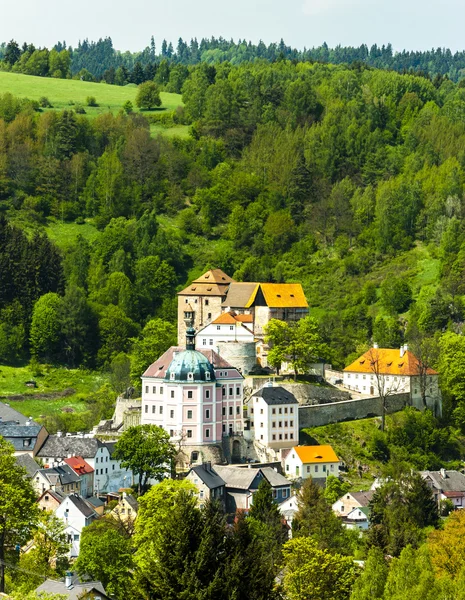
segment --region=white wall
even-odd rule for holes
[[[286,476],[293,477],[301,477],[302,479],[306,479],[310,476],[314,478],[327,478],[328,475],[333,475],[337,477],[339,474],[339,463],[333,463],[329,462],[325,463],[303,463],[293,448],[284,460],[284,471]]]
[[[298,404],[268,405],[263,398],[257,397],[251,397],[248,405],[251,427],[255,440],[262,444],[271,448],[282,448],[291,447],[298,442],[299,429],[298,412]]]

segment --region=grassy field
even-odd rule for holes
[[[84,107],[89,118],[94,118],[100,114],[108,112],[117,113],[126,101],[130,100],[135,108],[135,100],[137,93],[137,86],[130,84],[124,87],[99,83],[95,83],[76,80],[66,80],[31,76],[16,73],[0,72],[0,94],[8,92],[18,97],[26,97],[32,100],[38,100],[42,97],[47,97],[55,110],[71,109],[74,105],[80,105]],[[162,106],[158,111],[165,110],[174,110],[183,103],[180,94],[161,92]],[[157,125],[153,127],[153,134],[163,133],[171,137],[175,135],[187,137],[187,127],[182,125],[168,128]],[[88,107],[85,100],[90,96],[94,96],[99,106],[95,107]]]
[[[63,248],[73,245],[79,235],[81,235],[90,243],[97,239],[101,234],[101,233],[95,226],[90,223],[79,224],[59,221],[50,221],[46,227],[46,231],[49,238],[56,243],[58,247]]]
[[[72,409],[75,413],[83,412],[89,408],[86,399],[89,394],[95,392],[107,382],[107,377],[101,373],[72,369],[43,367],[43,375],[34,377],[29,366],[15,367],[0,365],[0,396],[8,396],[23,395],[22,399],[2,398],[1,402],[9,402],[12,407],[26,416],[38,418],[63,412],[63,409]],[[75,392],[65,397],[52,397],[58,392],[62,392],[67,389],[73,389]],[[37,389],[30,389],[26,387],[25,382],[33,378],[37,385]],[[51,398],[40,398],[42,394],[50,394]]]

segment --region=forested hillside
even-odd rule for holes
[[[465,90],[445,79],[438,87],[424,78],[370,69],[281,61],[276,63],[201,65],[191,68],[182,89],[185,106],[177,108],[177,117],[190,126],[190,139],[150,138],[148,121],[140,114],[102,114],[91,121],[71,111],[35,113],[28,104],[6,95],[0,98],[0,352],[3,362],[34,356],[42,360],[78,365],[107,366],[119,352],[127,352],[149,319],[175,320],[175,289],[211,265],[219,267],[239,280],[302,281],[313,315],[318,317],[335,366],[343,365],[347,357],[374,339],[384,346],[397,346],[411,335],[412,326],[429,337],[448,328],[462,331],[465,257],[464,232]],[[59,250],[45,234],[59,242]]]
[[[318,47],[298,49],[290,47],[283,41],[266,45],[261,39],[257,45],[245,40],[227,40],[221,37],[202,38],[200,42],[195,38],[189,41],[179,38],[175,47],[164,39],[158,48],[153,36],[149,45],[138,52],[122,52],[114,48],[111,38],[107,37],[96,42],[85,39],[74,48],[60,41],[52,49],[36,48],[33,44],[24,42],[22,47],[14,40],[0,44],[0,69],[34,75],[65,78],[71,75],[88,80],[103,80],[110,84],[123,85],[128,82],[139,84],[156,76],[159,83],[168,83],[171,69],[177,66],[171,87],[187,76],[186,66],[202,63],[215,64],[226,62],[237,65],[247,62],[290,60],[296,62],[314,62],[351,65],[361,63],[377,68],[420,74],[431,79],[446,76],[454,81],[460,81],[465,76],[465,51],[453,53],[447,48],[436,48],[426,51],[394,51],[391,44],[353,47],[338,46],[330,49],[326,43]],[[179,92],[176,88],[167,91]]]

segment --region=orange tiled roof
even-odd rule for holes
[[[339,462],[339,459],[333,449],[330,445],[321,445],[317,446],[295,446],[293,449],[302,461],[302,463],[324,463]]]
[[[418,374],[418,362],[416,357],[411,351],[407,350],[401,358],[400,353],[400,349],[372,348],[343,370],[346,372],[375,373],[390,375],[413,376]],[[427,375],[437,375],[438,373],[432,369],[427,369]]]
[[[237,321],[244,323],[253,323],[253,316],[250,314],[239,314],[235,317]]]
[[[236,311],[231,311],[220,314],[212,323],[215,324],[234,324],[238,322],[241,323],[252,323],[253,319],[252,315],[239,315],[234,312]]]
[[[260,283],[256,288],[246,305],[247,308],[253,305],[259,288],[261,289],[267,306],[271,308],[304,308],[309,307],[301,284],[295,283],[282,283],[278,284],[274,283]]]

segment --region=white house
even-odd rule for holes
[[[422,384],[424,385],[427,405],[431,408],[435,408],[441,398],[438,383],[438,373],[430,368],[421,373],[421,364],[417,357],[409,350],[406,344],[399,349],[378,348],[376,345],[344,369],[343,376],[343,384],[345,388],[367,396],[378,396],[382,394],[409,393],[411,397],[412,405],[420,409],[423,408],[422,391]]]
[[[65,526],[65,532],[71,545],[70,556],[73,558],[79,555],[80,542],[82,530],[91,523],[98,518],[97,514],[89,503],[77,494],[71,494],[66,496],[60,505],[55,511],[55,515],[62,520]]]
[[[438,471],[421,471],[420,474],[426,482],[431,490],[434,497],[439,506],[443,500],[447,499],[451,501],[455,509],[461,509],[465,507],[465,475],[458,471],[454,470],[449,470],[441,469]]]
[[[238,314],[234,311],[229,311],[222,314],[209,324],[198,332],[196,338],[196,348],[200,350],[208,348],[216,348],[219,342],[238,342],[247,343],[254,342],[253,323],[253,316],[250,314]]]
[[[258,444],[274,449],[286,448],[293,445],[298,439],[299,431],[298,402],[293,394],[279,386],[274,386],[272,382],[268,382],[264,387],[256,391],[248,400],[247,409],[250,428],[250,434]]]
[[[339,516],[346,516],[355,509],[363,508],[367,508],[373,496],[374,490],[368,490],[370,491],[351,492],[347,492],[332,505],[332,510]]]
[[[339,474],[339,459],[330,445],[320,445],[318,446],[296,446],[282,452],[283,463],[286,476],[305,479],[311,476],[314,479],[326,479],[328,475],[333,475],[337,477]]]
[[[212,350],[195,351],[195,330],[188,326],[186,337],[186,350],[172,347],[147,369],[142,376],[142,408],[141,423],[157,425],[165,429],[173,440],[182,440],[183,446],[203,446],[221,443],[223,436],[243,433],[243,378],[237,369]],[[192,324],[192,313],[186,310],[186,322]]]
[[[298,508],[297,497],[295,493],[292,493],[289,497],[283,500],[278,506],[280,512],[283,517],[286,521],[289,526],[291,526]]]
[[[361,507],[359,508],[353,508],[343,519],[343,524],[346,528],[351,529],[367,530],[369,526],[369,507]]]
[[[81,492],[81,478],[67,464],[50,468],[38,469],[33,477],[32,476],[31,482],[36,492],[40,496],[47,490],[59,491],[66,494],[74,492],[79,493]]]

